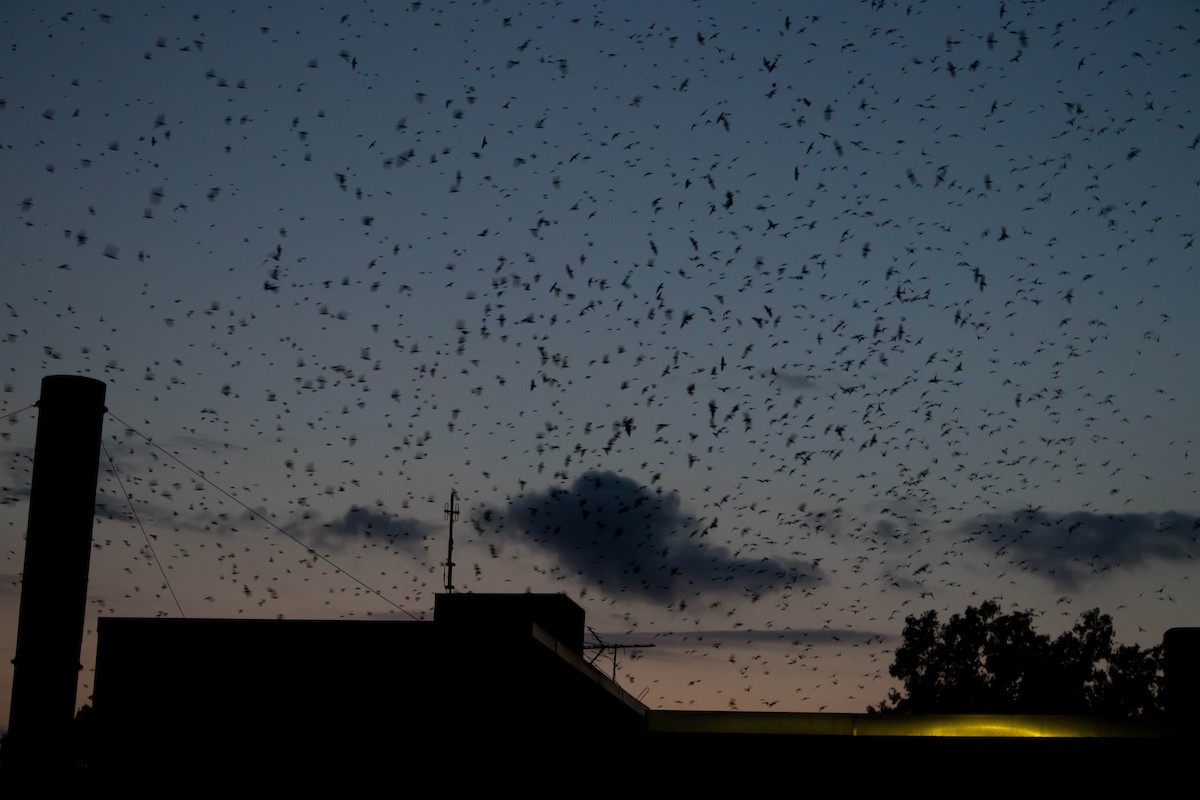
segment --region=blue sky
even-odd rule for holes
[[[1156,644],[1168,627],[1194,624],[1196,535],[1196,208],[1200,157],[1195,75],[1200,19],[1191,3],[743,3],[418,3],[404,4],[120,4],[106,11],[67,3],[10,4],[0,15],[0,158],[5,271],[0,392],[4,478],[0,504],[0,684],[7,692],[17,606],[39,381],[47,374],[88,374],[109,386],[84,662],[96,615],[424,617],[441,587],[449,491],[461,497],[454,582],[460,591],[567,591],[605,639],[657,645],[617,664],[619,677],[654,707],[859,711],[887,696],[889,659],[908,613],[953,612],[991,597],[1007,608],[1038,610],[1047,633],[1067,628],[1092,606],[1114,615],[1120,641]]]

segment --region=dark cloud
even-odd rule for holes
[[[170,517],[170,508],[142,500],[138,501],[138,514],[136,518],[127,498],[97,488],[94,515],[97,519],[133,523],[139,518],[145,521]],[[177,527],[196,529],[202,528],[203,523],[196,520],[202,515],[195,513],[191,513],[181,518],[177,516],[174,521]],[[213,516],[205,511],[202,516],[208,521]]]
[[[863,644],[891,641],[895,635],[877,631],[855,630],[843,628],[809,628],[781,630],[761,629],[694,630],[659,633],[649,636],[643,635],[638,639],[638,643],[673,644],[685,644],[689,645],[721,643],[775,643],[794,646],[826,644],[844,645]],[[627,636],[623,633],[612,633],[612,639],[624,641]]]
[[[562,566],[590,585],[598,585],[609,595],[626,592],[657,601],[675,600],[704,591],[741,592],[756,598],[761,592],[820,581],[820,571],[812,563],[766,557],[750,558],[705,540],[710,529],[702,521],[682,512],[677,495],[659,492],[612,472],[591,471],[577,478],[569,488],[552,487],[545,491],[526,493],[511,501],[505,509],[484,508],[473,519],[481,533],[512,541],[526,542],[553,554]]]
[[[183,434],[172,437],[165,442],[164,446],[168,451],[185,450],[196,450],[204,452],[246,451],[250,449],[244,445],[220,439],[189,434]]]
[[[262,508],[250,509],[232,500],[224,503],[220,497],[208,498],[191,493],[187,502],[180,500],[187,488],[176,490],[167,486],[148,484],[143,478],[124,472],[121,483],[103,480],[96,492],[94,516],[97,521],[110,521],[182,531],[209,533],[234,533],[256,525],[268,525],[269,512]],[[130,489],[130,496],[121,493],[122,487]]]
[[[27,500],[31,493],[33,454],[33,448],[14,448],[0,452],[0,505],[13,504]]]
[[[104,482],[111,474],[111,465],[102,454],[99,469],[102,482],[97,486],[94,515],[97,519],[133,523],[139,519],[143,522],[154,521],[168,521],[177,528],[202,529],[216,516],[207,512],[197,513],[193,510],[187,510],[181,515],[177,503],[174,507],[147,500],[143,491],[138,486],[138,497],[136,501],[137,516],[130,507],[130,501],[118,492],[109,491],[104,488]],[[32,496],[32,479],[33,449],[6,451],[0,465],[0,505],[27,504]],[[122,479],[132,485],[131,477],[122,470]]]
[[[325,522],[313,517],[293,526],[293,533],[326,548],[339,549],[348,539],[355,538],[369,539],[382,546],[410,550],[423,547],[429,536],[437,534],[436,526],[420,520],[392,515],[382,510],[376,510],[353,505],[341,516]]]
[[[782,386],[791,389],[815,391],[818,389],[818,383],[816,379],[811,376],[807,375],[794,374],[782,371],[773,370],[763,373],[763,377],[768,377],[779,383]]]
[[[133,449],[107,443],[100,452],[94,515],[96,520],[148,525],[153,524],[167,526],[177,531],[237,530],[236,526],[251,523],[257,514],[267,515],[265,511],[247,512],[235,500],[227,505],[229,512],[218,511],[221,501],[219,496],[196,494],[208,483],[217,488],[219,495],[228,494],[221,487],[197,476],[200,472],[184,465],[193,475],[177,470],[168,478],[163,466],[165,462],[156,449],[147,446]],[[0,505],[28,504],[32,494],[34,448],[16,448],[0,453]],[[219,450],[217,441],[185,436],[172,439],[170,446],[179,450],[181,443],[209,443],[213,452]],[[246,449],[239,446],[220,444],[226,449]],[[137,444],[142,440],[130,438]]]
[[[1150,559],[1173,561],[1190,560],[1200,555],[1200,516],[1174,512],[1134,514],[1100,514],[1089,512],[1054,513],[1029,509],[1006,515],[984,515],[964,524],[963,530],[986,541],[1014,562],[1041,573],[1061,587],[1071,588],[1100,576],[1108,570],[1138,565]]]
[[[112,482],[113,466],[102,451],[99,464],[100,480],[96,490],[94,516],[97,521],[112,521],[134,525],[139,523],[165,525],[177,530],[203,531],[229,522],[230,517],[178,503],[161,503],[147,497],[156,494],[166,500],[172,496],[162,488],[145,490],[141,484],[143,477],[126,472],[127,463],[122,465],[121,480],[136,490],[136,499],[132,502],[120,492],[120,484]],[[0,506],[30,503],[32,492],[33,447],[6,451],[0,457]],[[112,487],[113,492],[105,488],[106,483]]]

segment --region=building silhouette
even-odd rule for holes
[[[105,618],[99,622],[94,704],[99,778],[115,780],[150,769],[172,775],[217,769],[228,775],[255,775],[271,780],[333,770],[381,777],[418,765],[449,764],[450,784],[484,789],[546,781],[567,787],[606,774],[643,788],[710,790],[722,769],[743,770],[752,765],[799,766],[870,765],[860,778],[883,781],[935,763],[988,772],[990,786],[1016,785],[1039,776],[1103,788],[1107,769],[1117,764],[1181,768],[1195,739],[1180,717],[1156,720],[1054,715],[950,714],[928,715],[655,710],[646,707],[584,659],[584,610],[562,594],[439,594],[432,621],[346,621]]]
[[[583,658],[584,611],[563,594],[439,594],[432,621],[380,621],[103,618],[99,623],[93,708],[102,764],[121,772],[149,762],[168,769],[189,769],[200,763],[220,763],[240,771],[301,769],[315,758],[328,763],[392,764],[398,753],[424,758],[450,751],[469,753],[476,759],[501,760],[569,740],[584,749],[637,736],[645,729],[646,708]]]
[[[90,542],[96,471],[102,389],[67,375],[43,381],[10,729],[1,778],[44,784],[82,776],[101,787],[181,781],[250,779],[305,788],[332,776],[436,782],[447,791],[532,787],[555,792],[578,787],[713,791],[733,777],[750,787],[762,772],[801,776],[814,769],[883,785],[907,774],[927,781],[931,764],[944,764],[993,788],[1053,777],[1069,787],[1104,786],[1115,768],[1183,775],[1190,766],[1200,682],[1200,628],[1174,629],[1166,635],[1168,718],[1154,720],[1042,715],[803,714],[780,712],[650,710],[585,659],[585,611],[562,594],[438,594],[430,621],[372,621],[131,618],[100,618],[92,710],[85,723],[72,722],[88,562],[62,557],[60,543]],[[43,424],[84,418],[87,425],[66,425],[43,436]],[[70,406],[83,397],[87,414]],[[72,513],[51,514],[48,503]]]

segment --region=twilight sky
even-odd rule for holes
[[[6,725],[39,385],[45,374],[92,375],[109,387],[79,701],[90,695],[96,615],[427,618],[443,581],[448,496],[458,491],[454,584],[459,591],[562,591],[579,601],[604,640],[657,646],[620,656],[618,680],[652,707],[862,711],[894,685],[886,670],[906,616],[934,608],[945,616],[992,597],[1006,609],[1038,609],[1043,632],[1061,632],[1092,606],[1113,615],[1121,643],[1157,644],[1168,627],[1197,624],[1200,506],[1196,484],[1200,123],[1200,12],[1192,2],[706,2],[118,3],[108,8],[29,0],[0,9],[0,301],[0,726]]]

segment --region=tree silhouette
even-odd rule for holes
[[[971,606],[942,625],[935,610],[906,618],[902,644],[897,648],[889,673],[902,681],[903,691],[891,690],[888,699],[868,711],[926,713],[1014,713],[1097,714],[1117,716],[1138,716],[1160,714],[1163,665],[1161,645],[1147,649],[1115,644],[1112,618],[1096,609],[1085,612],[1075,626],[1054,639],[1033,630],[1033,611],[1017,611],[1003,615],[995,602],[987,601],[977,607]]]

